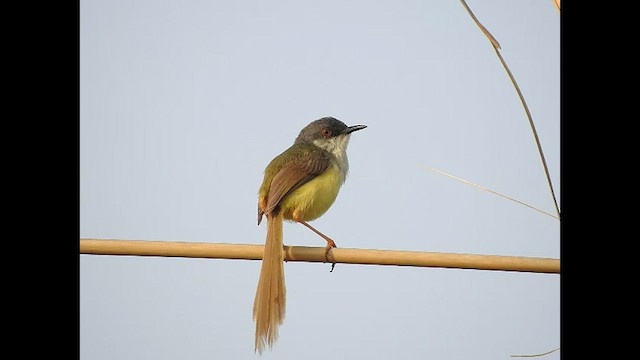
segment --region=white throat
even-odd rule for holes
[[[332,160],[339,170],[341,175],[341,179],[343,183],[346,179],[349,167],[348,160],[346,152],[350,138],[350,133],[345,135],[341,135],[328,139],[318,139],[313,141],[314,145],[315,145],[325,150],[335,156]]]

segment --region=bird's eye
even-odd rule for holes
[[[326,128],[321,130],[321,135],[325,137],[329,137],[331,134],[331,130]]]

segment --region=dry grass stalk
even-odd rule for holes
[[[557,348],[550,351],[543,353],[539,354],[523,355],[511,355],[511,357],[539,357],[547,355],[559,350],[561,349],[559,348]]]
[[[523,95],[514,77],[501,54],[499,50],[500,46],[496,39],[489,32],[479,21],[475,16],[464,0],[460,0],[462,4],[474,21],[492,44],[496,53],[508,75],[515,89],[522,104],[529,122],[538,150],[545,173],[547,181],[555,208],[557,214],[557,218],[560,219],[560,212],[553,187],[548,168],[537,132],[530,112]]]
[[[488,188],[460,178],[437,169],[423,165],[420,165],[430,170],[446,176],[477,188],[499,196],[507,199],[522,205],[539,212],[559,220],[559,217],[552,214],[539,209],[528,204],[511,197],[502,194]]]

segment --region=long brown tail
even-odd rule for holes
[[[286,291],[285,286],[283,258],[283,217],[281,212],[275,211],[271,214],[267,214],[267,234],[260,275],[253,307],[253,318],[256,322],[255,343],[255,350],[261,355],[267,345],[271,348],[278,337],[278,327],[283,322],[285,315]]]

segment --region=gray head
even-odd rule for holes
[[[331,154],[335,164],[339,170],[342,182],[345,182],[349,167],[346,151],[349,141],[352,132],[366,128],[366,125],[361,125],[347,126],[342,122],[332,117],[325,117],[312,122],[300,131],[300,135],[295,139],[295,144],[305,144],[309,143],[325,150]]]
[[[348,126],[341,121],[332,117],[324,117],[314,121],[301,130],[294,143],[313,143],[317,145],[327,142],[333,138],[343,137],[346,143],[347,142],[350,134],[355,131],[363,129],[367,127],[366,125],[360,125]]]

